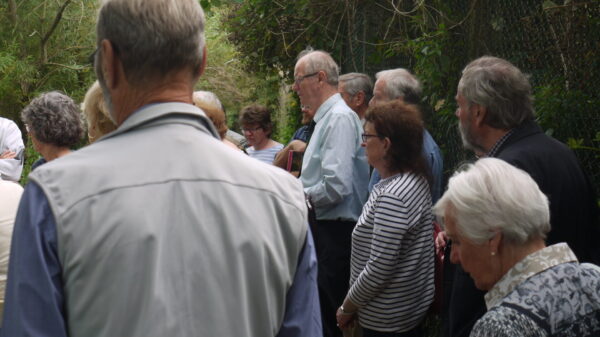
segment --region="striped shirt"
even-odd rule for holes
[[[433,300],[434,292],[434,263],[433,218],[431,211],[431,195],[427,180],[412,173],[396,175],[382,180],[374,187],[352,234],[351,274],[349,296],[350,300],[359,306],[359,319],[362,326],[372,330],[387,332],[403,332],[413,329],[421,322]]]
[[[283,149],[283,144],[276,142],[276,145],[272,146],[272,147],[261,150],[255,150],[253,146],[246,148],[246,150],[249,156],[256,159],[268,164],[272,164],[275,157],[278,152]]]

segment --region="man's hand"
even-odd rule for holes
[[[288,164],[288,154],[290,150],[298,152],[304,152],[308,144],[300,140],[293,140],[286,146],[278,152],[272,164],[281,168],[286,169]]]
[[[16,157],[17,153],[10,150],[7,150],[1,154],[0,155],[0,159],[12,159]]]

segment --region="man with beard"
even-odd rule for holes
[[[349,286],[351,235],[367,197],[367,187],[369,170],[364,149],[361,145],[361,136],[363,129],[357,114],[349,108],[338,92],[339,67],[327,52],[307,50],[301,53],[295,66],[293,90],[298,94],[301,104],[310,107],[309,114],[316,124],[303,158],[301,179],[305,192],[311,199],[315,207],[316,219],[315,233],[318,261],[318,281],[324,332],[324,336],[341,336],[341,332],[336,326],[335,315],[338,307],[343,301]]]
[[[600,246],[595,242],[600,235],[600,225],[598,221],[598,210],[594,191],[573,152],[565,145],[545,134],[535,120],[531,87],[526,75],[508,61],[494,57],[484,56],[472,62],[463,69],[456,96],[458,107],[456,114],[459,120],[458,127],[465,147],[488,157],[497,157],[529,173],[549,199],[551,230],[546,240],[547,245],[565,241],[575,253],[579,261],[598,264],[600,260]],[[446,263],[444,279],[449,281],[444,287],[443,336],[468,336],[474,324],[486,311],[483,292],[477,290],[471,278],[459,266]],[[446,261],[450,261],[449,256],[451,247],[446,248]]]
[[[95,69],[118,129],[87,147],[38,168],[30,177],[15,222],[2,331],[2,337],[41,335],[57,337],[136,336],[321,336],[319,304],[316,283],[316,263],[302,187],[298,180],[277,168],[263,165],[239,152],[230,150],[220,141],[214,128],[203,112],[192,104],[193,89],[205,67],[204,14],[197,0],[105,0],[98,17]]]

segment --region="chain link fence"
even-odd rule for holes
[[[572,147],[595,187],[600,192],[600,114],[597,110],[600,105],[600,1],[482,0],[448,1],[378,1],[370,5],[361,1],[356,2],[358,9],[353,21],[355,27],[348,31],[349,41],[341,54],[347,57],[341,61],[343,72],[361,71],[372,75],[383,69],[402,67],[414,70],[424,85],[427,127],[443,150],[446,178],[462,162],[472,158],[473,154],[463,150],[456,125],[457,121],[452,114],[456,107],[454,96],[462,68],[470,61],[482,55],[498,56],[509,60],[529,75],[534,91],[536,111],[540,125],[549,134]],[[439,63],[445,64],[438,73],[427,70],[420,61],[428,50],[404,48],[412,39],[430,47],[440,46]],[[446,27],[442,34],[434,31],[428,36],[419,37],[415,25],[427,24],[428,20],[436,25],[445,22]],[[403,36],[391,45],[372,43],[386,40],[381,36],[395,33]],[[372,54],[380,54],[381,47],[393,51],[395,56],[373,61]],[[437,78],[435,92],[430,87],[432,76]],[[391,21],[389,15],[396,15]]]

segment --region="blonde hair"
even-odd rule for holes
[[[86,93],[82,106],[84,116],[87,122],[88,130],[88,138],[90,143],[92,143],[99,138],[104,135],[111,132],[117,128],[116,124],[111,119],[101,88],[98,81],[95,81]]]
[[[207,116],[213,123],[218,132],[221,139],[224,139],[228,128],[225,121],[225,115],[222,109],[221,109],[214,104],[214,102],[208,102],[202,99],[203,96],[196,94],[199,92],[195,92],[193,96],[193,101],[194,105],[198,107],[205,112]]]

